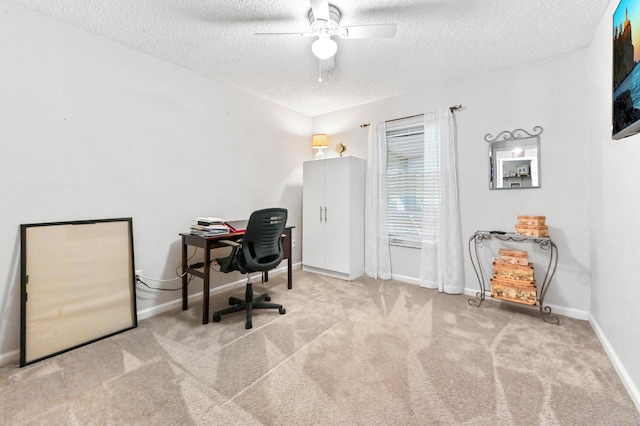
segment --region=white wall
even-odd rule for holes
[[[637,165],[640,159],[640,134],[620,140],[611,140],[612,75],[612,17],[618,2],[613,0],[606,11],[589,49],[589,145],[591,154],[589,163],[591,195],[590,208],[592,228],[591,239],[592,303],[591,320],[611,357],[617,360],[616,366],[636,404],[640,410],[640,279],[637,272],[637,264],[640,251],[640,177],[640,169]],[[637,32],[640,28],[635,27],[631,30]]]
[[[121,217],[133,217],[135,267],[150,277],[173,278],[180,261],[179,233],[187,231],[196,216],[219,216],[231,219],[246,218],[253,209],[278,206],[289,208],[289,224],[296,226],[293,237],[300,241],[302,161],[312,158],[310,118],[52,19],[6,0],[0,2],[0,190],[2,218],[0,225],[0,273],[5,283],[0,293],[0,361],[16,362],[19,344],[20,292],[19,224]],[[144,311],[180,297],[180,292],[157,292],[138,287],[138,311]],[[216,283],[228,282],[239,277],[214,274]],[[191,293],[202,291],[201,280],[192,280]],[[179,282],[149,284],[171,288],[179,287]],[[299,245],[294,250],[294,263],[300,261]]]
[[[638,334],[640,289],[633,265],[640,248],[637,159],[640,155],[640,135],[613,142],[610,137],[611,73],[611,16],[617,2],[613,1],[588,49],[318,117],[312,119],[45,17],[6,0],[0,0],[0,212],[0,273],[6,280],[0,295],[0,357],[16,362],[19,339],[19,223],[133,216],[136,268],[151,276],[171,278],[180,260],[178,233],[186,230],[191,219],[200,215],[218,215],[230,218],[245,217],[251,210],[269,205],[287,206],[299,241],[301,206],[301,163],[311,157],[308,138],[312,131],[331,135],[331,150],[339,140],[348,146],[347,154],[366,158],[367,129],[360,129],[359,124],[421,113],[462,103],[466,108],[456,113],[459,134],[458,143],[464,242],[477,229],[513,229],[517,214],[546,214],[551,234],[560,251],[560,265],[546,300],[559,312],[583,318],[591,311],[591,320],[638,404],[640,338]],[[542,126],[542,189],[489,192],[486,134],[519,128],[530,130],[536,125]],[[410,280],[417,278],[418,251],[393,249],[393,273]],[[138,289],[138,309],[149,309],[180,296]],[[468,259],[464,257],[467,291],[477,292],[477,284]],[[200,291],[200,283],[194,281],[191,292]],[[293,261],[300,262],[299,243]]]
[[[518,215],[546,215],[551,237],[559,247],[559,265],[545,300],[556,312],[586,319],[590,308],[590,286],[588,268],[589,253],[588,244],[588,134],[585,121],[587,95],[587,50],[575,52],[454,83],[422,90],[374,103],[313,118],[314,132],[329,133],[332,146],[340,140],[347,145],[349,154],[366,158],[368,129],[359,128],[360,124],[412,115],[461,104],[465,107],[457,113],[460,196],[465,256],[466,289],[470,293],[478,292],[478,284],[468,257],[467,240],[477,230],[514,230]],[[489,184],[488,144],[483,140],[486,133],[497,135],[500,131],[520,128],[531,131],[537,124],[545,129],[541,136],[541,188],[533,189],[490,191]],[[419,276],[419,254],[417,250],[392,247],[392,274],[408,281],[416,281]],[[546,266],[547,258],[538,254],[534,247],[515,246],[528,250],[534,259],[537,280],[542,280],[541,272]]]
[[[314,132],[327,132],[330,136],[332,146],[339,141],[348,145],[348,154],[367,158],[367,129],[359,128],[360,124],[412,115],[461,103],[466,107],[457,113],[460,192],[465,253],[467,253],[467,238],[477,229],[511,230],[518,214],[546,215],[551,237],[559,246],[559,267],[546,299],[555,312],[590,320],[635,403],[640,408],[640,328],[640,282],[635,273],[636,258],[640,250],[640,169],[636,165],[640,156],[640,134],[618,141],[611,140],[611,53],[612,16],[618,1],[612,0],[590,48],[497,72],[314,118]],[[510,191],[488,191],[488,164],[484,134],[519,128],[531,130],[536,124],[545,128],[541,138],[541,188]],[[417,281],[419,251],[393,247],[392,252],[392,273],[408,281]],[[477,291],[476,279],[469,260],[465,257],[466,288],[469,293]],[[536,270],[544,265],[538,260]]]

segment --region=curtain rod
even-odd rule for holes
[[[418,117],[425,114],[419,114],[415,115],[404,117],[387,120],[385,120],[385,123],[388,122],[396,121],[406,119],[417,117]],[[462,108],[462,107],[461,103],[457,105],[452,106],[448,109],[453,113],[454,111]],[[361,124],[360,127],[362,128],[370,126],[370,122],[365,124]]]

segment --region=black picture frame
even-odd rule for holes
[[[21,255],[21,310],[20,333],[20,368],[28,365],[125,331],[137,327],[137,316],[132,221],[132,217],[94,220],[25,224],[20,225]]]

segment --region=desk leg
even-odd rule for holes
[[[203,292],[203,324],[207,324],[209,321],[209,313],[210,291],[210,252],[211,248],[207,242],[204,252],[204,265]]]
[[[283,246],[285,260],[287,259],[288,283],[288,289],[292,289],[292,233],[291,229],[285,229],[284,248]]]
[[[182,310],[188,310],[188,277],[186,272],[187,266],[187,245],[183,236],[182,239]]]

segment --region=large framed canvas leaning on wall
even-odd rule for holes
[[[20,224],[21,240],[21,346],[20,363],[21,367],[104,338],[137,327],[137,321],[132,224],[132,217],[94,220],[29,224]]]
[[[640,0],[621,0],[613,16],[613,103],[612,108],[613,123],[612,139],[620,139],[640,132],[640,69],[637,65],[640,58]]]

